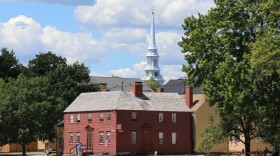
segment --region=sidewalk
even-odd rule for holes
[[[27,152],[26,155],[29,156],[46,156],[46,153],[44,152]],[[13,152],[9,153],[0,153],[0,156],[20,156],[23,154],[20,152]]]

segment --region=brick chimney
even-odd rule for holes
[[[186,105],[190,108],[192,107],[193,99],[193,87],[191,86],[186,86],[185,89],[185,101]]]
[[[100,91],[102,92],[106,92],[107,90],[107,84],[105,83],[101,83],[100,86]]]
[[[131,84],[131,89],[135,96],[138,97],[142,97],[143,95],[143,87],[142,82],[136,82]]]
[[[159,87],[158,89],[157,87],[157,92],[159,93],[164,92],[164,88],[163,87]]]

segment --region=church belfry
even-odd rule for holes
[[[154,19],[154,12],[152,9],[152,16],[151,29],[151,33],[150,44],[148,48],[148,52],[146,56],[147,58],[147,66],[145,70],[145,78],[144,76],[143,80],[149,80],[152,78],[159,82],[162,86],[164,81],[164,80],[160,72],[159,63],[159,56],[157,52],[158,50],[156,46],[155,34]]]

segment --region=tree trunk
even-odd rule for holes
[[[20,145],[22,145],[22,156],[26,156],[26,145],[24,143]]]
[[[250,156],[250,140],[248,136],[245,136],[245,148],[246,156]]]

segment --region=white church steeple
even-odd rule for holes
[[[155,34],[154,19],[154,12],[152,9],[152,16],[151,29],[151,33],[150,44],[148,48],[148,52],[146,56],[147,58],[147,66],[145,70],[146,73],[144,78],[142,79],[145,80],[149,80],[152,78],[159,82],[162,86],[164,81],[164,80],[160,72],[159,63],[159,56],[157,52],[158,50],[156,46]]]

